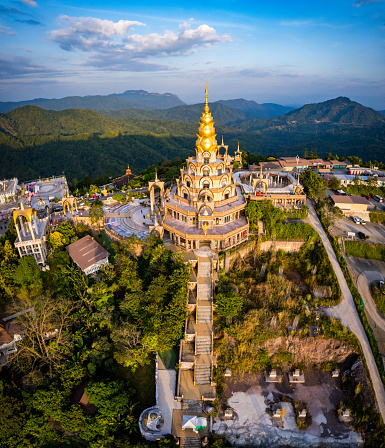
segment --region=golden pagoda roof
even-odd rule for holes
[[[207,85],[206,86],[205,93],[206,95],[204,109],[200,122],[199,130],[197,136],[198,138],[196,142],[196,153],[203,153],[207,152],[212,153],[217,153],[217,144],[215,130],[214,126],[214,122],[209,109],[207,96],[208,92]]]

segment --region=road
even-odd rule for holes
[[[344,217],[338,220],[335,225],[331,226],[331,232],[333,236],[342,236],[347,237],[347,232],[354,232],[357,238],[358,232],[362,232],[369,237],[368,243],[384,245],[385,237],[385,227],[383,224],[367,222],[367,225],[355,224],[351,218]]]
[[[327,314],[341,321],[344,326],[345,326],[356,335],[361,345],[369,371],[372,382],[375,395],[380,413],[385,423],[385,390],[376,365],[373,354],[356,309],[353,298],[350,291],[336,256],[329,240],[316,214],[313,204],[308,201],[309,211],[308,221],[315,229],[319,234],[326,250],[338,280],[342,294],[342,299],[340,304],[334,307],[328,308]]]

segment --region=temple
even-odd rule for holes
[[[217,143],[213,119],[209,110],[206,87],[206,99],[200,123],[195,147],[196,155],[187,159],[187,166],[181,169],[180,177],[172,188],[163,195],[163,184],[156,180],[149,185],[151,196],[151,207],[154,214],[156,225],[162,228],[162,233],[174,243],[188,250],[194,250],[206,246],[215,251],[221,251],[237,245],[248,239],[249,224],[245,215],[246,200],[242,194],[241,187],[237,185],[233,177],[233,161],[241,162],[241,152],[238,148],[233,158],[228,153],[228,146]],[[160,188],[160,201],[157,213],[153,189],[156,186]]]

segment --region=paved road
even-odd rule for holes
[[[367,222],[366,225],[355,224],[352,219],[345,217],[338,220],[336,224],[331,227],[331,231],[332,235],[337,236],[347,236],[347,232],[354,232],[357,238],[358,232],[362,232],[369,237],[369,243],[379,244],[383,245],[385,240],[385,227],[383,224]]]
[[[317,216],[313,205],[308,200],[309,212],[308,222],[316,229],[320,236],[339,282],[342,294],[342,299],[340,304],[327,310],[328,315],[334,317],[339,320],[350,330],[356,335],[360,342],[366,361],[370,374],[379,410],[382,416],[383,421],[385,422],[385,390],[378,371],[368,340],[355,307],[354,301],[344,276],[333,249],[321,224]]]
[[[385,331],[385,321],[377,308],[370,291],[370,283],[376,282],[383,281],[384,277],[379,273],[375,271],[365,271],[360,274],[357,280],[357,287],[364,302],[365,310],[370,316],[375,323],[381,330]]]

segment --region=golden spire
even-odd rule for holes
[[[208,89],[206,84],[205,95],[205,101],[204,110],[201,117],[199,131],[197,135],[198,138],[196,142],[196,153],[203,153],[207,152],[212,153],[217,153],[217,144],[215,131],[213,119],[209,109],[207,95]]]

